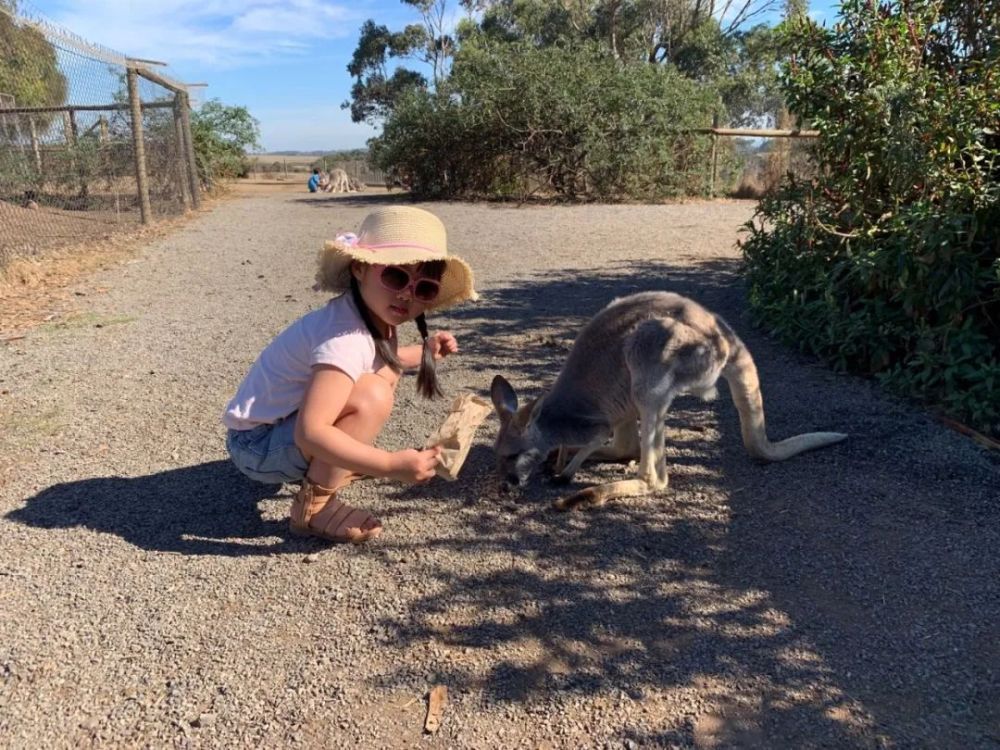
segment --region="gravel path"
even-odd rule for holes
[[[287,323],[322,301],[309,290],[320,241],[357,224],[370,207],[399,199],[378,195],[333,198],[284,193],[228,200],[118,268],[102,272],[79,287],[79,314],[0,348],[0,464],[15,465],[0,483],[0,736],[5,747],[285,747],[616,748],[1000,747],[1000,464],[976,446],[860,379],[839,376],[767,339],[748,325],[734,242],[753,206],[741,202],[651,206],[515,207],[459,204],[431,205],[449,226],[451,243],[475,268],[484,300],[431,320],[456,332],[465,352],[441,369],[446,391],[485,390],[497,370],[529,394],[550,381],[580,323],[615,296],[645,289],[679,290],[721,313],[742,335],[759,363],[771,437],[812,430],[848,431],[848,442],[776,465],[758,466],[742,450],[735,411],[725,389],[714,404],[682,400],[670,419],[671,490],[658,497],[621,502],[596,512],[558,514],[547,509],[557,490],[538,481],[523,500],[497,494],[491,473],[495,419],[486,422],[459,481],[406,489],[380,480],[355,484],[348,495],[387,524],[382,540],[366,548],[329,547],[285,533],[290,489],[270,490],[243,480],[226,462],[219,413],[259,349]],[[415,446],[440,423],[448,404],[417,401],[407,377],[383,447]],[[446,684],[451,698],[437,736],[421,735],[427,689]],[[621,468],[596,467],[580,479],[613,477]]]

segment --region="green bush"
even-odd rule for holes
[[[450,78],[436,92],[414,89],[402,96],[385,122],[382,135],[370,143],[373,162],[383,169],[397,168],[410,175],[414,191],[429,196],[523,198],[533,193],[575,199],[651,199],[704,192],[710,142],[707,138],[677,133],[680,129],[705,126],[719,107],[718,93],[678,74],[671,66],[627,65],[617,62],[595,42],[571,47],[537,47],[523,43],[466,45],[456,57]]]
[[[224,105],[217,99],[211,99],[192,114],[191,123],[192,139],[200,178],[203,185],[210,186],[216,178],[246,177],[250,170],[250,162],[247,155],[248,150],[258,149],[260,134],[258,122],[245,107]]]
[[[790,42],[794,55],[786,72],[785,91],[791,110],[823,133],[814,151],[819,176],[808,183],[789,181],[778,193],[762,201],[744,245],[751,303],[760,321],[779,334],[844,369],[873,374],[893,390],[940,408],[980,429],[1000,433],[1000,121],[997,0],[888,2],[877,6],[862,0],[849,0],[842,7],[842,20],[831,30],[807,23],[792,27]]]

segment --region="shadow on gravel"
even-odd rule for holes
[[[229,461],[215,461],[139,477],[102,477],[55,485],[30,498],[25,506],[9,513],[6,518],[26,525],[48,529],[81,527],[118,536],[141,549],[203,555],[269,555],[301,542],[284,540],[287,533],[287,521],[271,522],[262,520],[256,503],[275,494],[276,489],[250,480],[238,472]],[[275,536],[284,539],[278,543],[272,542]]]
[[[462,346],[469,360],[480,363],[472,369],[489,374],[483,381],[488,385],[498,362],[504,363],[500,368],[516,387],[519,382],[530,388],[541,388],[553,379],[579,330],[590,317],[616,297],[644,291],[667,290],[689,296],[735,324],[730,315],[738,310],[742,295],[737,276],[738,264],[734,261],[709,261],[693,267],[646,261],[638,268],[634,262],[624,260],[611,265],[588,269],[554,270],[547,274],[544,283],[531,279],[514,281],[484,292],[479,302],[447,311],[448,319],[471,332],[462,337]]]
[[[409,193],[391,192],[384,193],[370,193],[339,195],[330,195],[294,198],[293,202],[307,205],[313,208],[375,208],[392,205],[407,205],[417,202]]]
[[[1000,515],[1000,471],[980,454],[915,411],[876,395],[865,381],[837,376],[769,341],[748,326],[734,264],[707,264],[696,269],[622,263],[615,267],[519,280],[450,315],[470,329],[462,344],[491,376],[496,362],[513,382],[535,392],[553,379],[565,354],[565,345],[588,317],[615,296],[656,287],[685,293],[726,317],[756,355],[772,439],[810,430],[841,429],[852,434],[846,443],[771,465],[754,464],[741,446],[736,412],[725,387],[715,404],[681,400],[669,420],[671,490],[656,497],[637,499],[589,512],[558,514],[548,504],[565,489],[536,482],[521,500],[496,493],[489,448],[476,446],[459,482],[399,491],[396,513],[425,513],[429,504],[456,507],[466,531],[398,550],[419,562],[417,576],[439,581],[439,593],[418,599],[403,618],[386,620],[387,646],[443,644],[451,656],[437,667],[438,679],[457,689],[476,687],[497,703],[547,700],[550,711],[569,711],[580,697],[596,699],[622,718],[622,734],[643,746],[794,747],[994,747],[1000,744]],[[656,721],[663,689],[689,717],[682,725]],[[722,432],[720,441],[701,438],[698,428],[709,424]],[[405,670],[379,678],[404,682],[422,678]],[[621,470],[603,466],[588,477],[607,480]],[[438,549],[451,561],[437,567]]]

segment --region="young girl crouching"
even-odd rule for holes
[[[462,259],[448,254],[445,226],[432,213],[411,207],[391,207],[368,214],[356,235],[346,233],[327,243],[320,256],[317,288],[343,293],[291,324],[262,351],[226,408],[222,422],[228,427],[227,448],[236,466],[250,478],[267,483],[301,482],[290,512],[291,531],[339,542],[363,543],[380,535],[383,526],[372,514],[339,501],[337,491],[359,476],[387,477],[404,482],[424,482],[434,475],[440,449],[385,451],[372,446],[392,410],[396,386],[402,369],[419,368],[416,387],[425,398],[440,395],[434,362],[458,351],[457,341],[449,331],[429,335],[424,313],[476,297],[471,269]],[[396,326],[414,319],[424,342],[422,346],[397,347]]]

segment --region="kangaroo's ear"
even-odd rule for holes
[[[496,375],[493,380],[491,386],[491,399],[499,416],[503,418],[516,412],[518,408],[518,399],[514,390],[507,380],[502,375]]]

